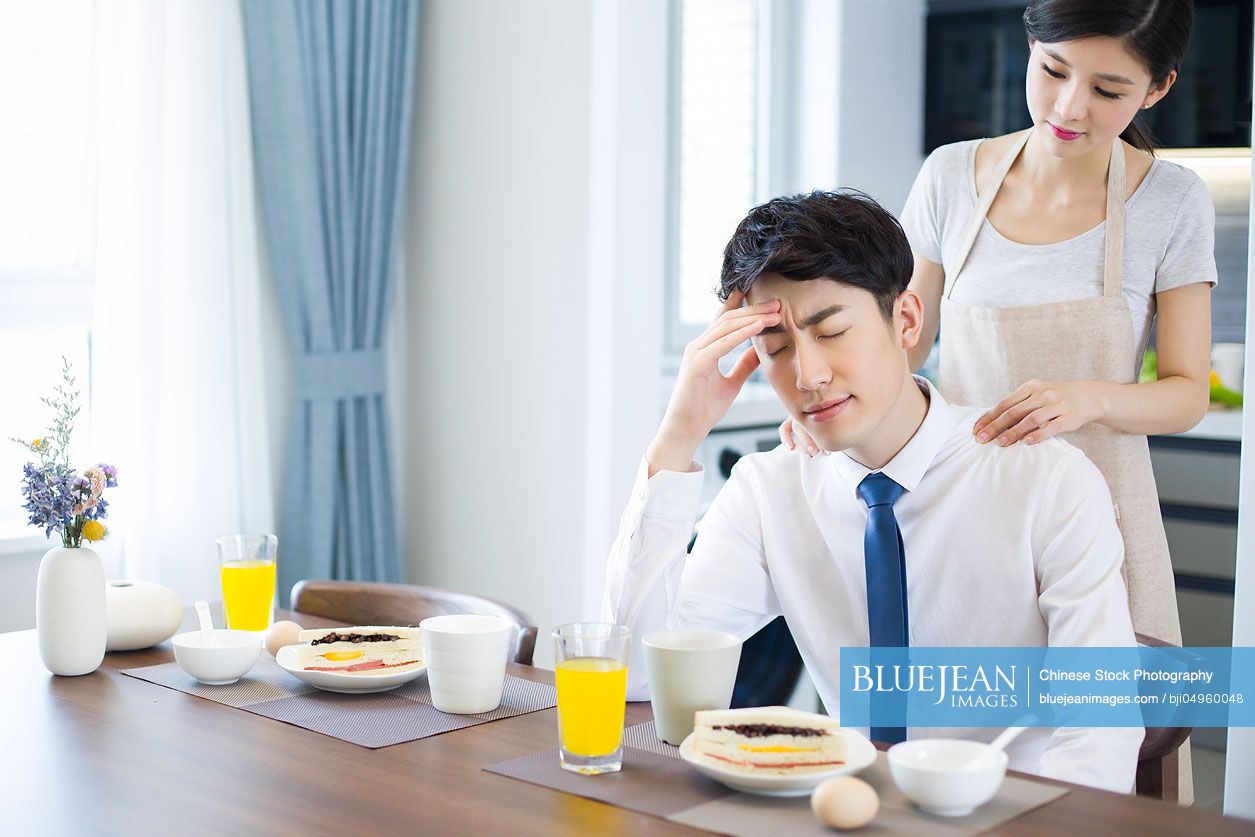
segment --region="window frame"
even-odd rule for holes
[[[757,25],[756,49],[754,203],[759,204],[780,193],[788,185],[795,155],[788,139],[789,126],[795,110],[793,77],[797,67],[792,59],[794,42],[792,0],[755,0]],[[666,187],[664,305],[664,377],[674,377],[685,345],[700,335],[705,326],[686,324],[680,318],[679,305],[681,292],[679,223],[681,176],[681,97],[683,77],[683,0],[670,0],[668,14],[668,119]]]

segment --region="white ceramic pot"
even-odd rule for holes
[[[107,638],[106,650],[111,652],[148,648],[168,639],[177,632],[183,621],[183,607],[177,595],[170,589],[152,582],[124,580],[111,580],[106,584]]]
[[[101,665],[106,648],[107,624],[103,563],[92,549],[55,547],[44,554],[39,567],[36,594],[36,625],[41,661],[52,674],[71,676],[91,673]]]

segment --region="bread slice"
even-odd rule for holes
[[[298,635],[301,667],[306,670],[328,671],[352,674],[391,673],[422,664],[421,629],[410,627],[380,626],[356,626],[343,628],[304,630]]]
[[[694,752],[722,766],[750,773],[787,775],[830,770],[845,763],[845,739],[838,721],[827,716],[780,706],[741,709],[699,711],[695,713]]]

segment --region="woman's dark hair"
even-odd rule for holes
[[[778,274],[796,282],[825,278],[870,291],[887,321],[892,318],[894,302],[907,286],[913,272],[913,259],[908,241],[898,221],[869,196],[856,190],[821,191],[776,198],[751,210],[739,225],[725,248],[718,295],[724,301],[735,291],[747,292],[762,274]]]
[[[1150,72],[1154,86],[1162,85],[1171,71],[1178,70],[1187,50],[1194,21],[1194,0],[1030,0],[1023,16],[1026,32],[1030,40],[1045,43],[1057,43],[1096,36],[1119,38],[1126,48]],[[1122,140],[1153,154],[1153,139],[1147,129],[1135,118],[1121,135]]]

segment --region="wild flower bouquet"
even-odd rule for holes
[[[29,514],[29,524],[44,528],[46,537],[54,531],[60,532],[63,547],[79,548],[83,540],[100,541],[106,536],[107,530],[101,520],[107,516],[108,503],[103,496],[104,489],[117,486],[117,472],[114,466],[101,463],[85,470],[81,475],[69,466],[69,446],[75,418],[79,412],[78,395],[69,363],[63,359],[63,383],[57,386],[52,396],[40,400],[54,411],[55,418],[47,436],[30,441],[11,439],[38,457],[38,464],[27,462],[23,468],[22,492],[26,501],[23,507]]]

